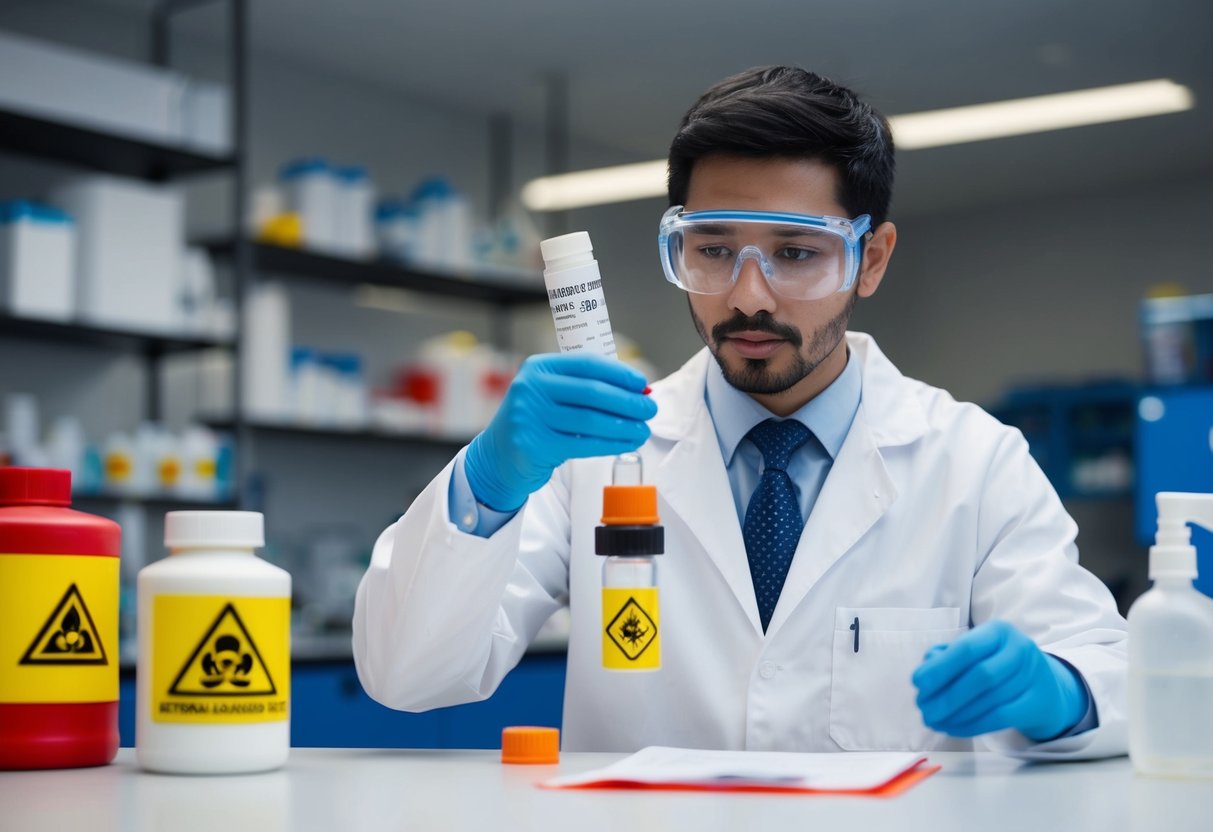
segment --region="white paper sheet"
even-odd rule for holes
[[[548,788],[570,787],[608,781],[642,784],[691,785],[725,788],[742,785],[833,790],[864,790],[878,788],[927,759],[919,753],[880,752],[826,753],[758,752],[706,750],[651,746],[604,768],[580,774],[558,777],[543,783]]]

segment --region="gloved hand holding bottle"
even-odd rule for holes
[[[1075,728],[1088,711],[1090,700],[1084,681],[1070,666],[1043,651],[1026,635],[1006,621],[991,621],[978,626],[950,644],[932,646],[911,678],[918,691],[917,703],[927,727],[956,737],[969,737],[1014,728],[1035,743],[1056,738]]]
[[[513,511],[521,507],[529,495],[547,483],[556,468],[569,459],[613,455],[633,451],[647,440],[650,432],[645,422],[656,414],[656,404],[644,394],[647,382],[641,374],[616,360],[592,354],[539,354],[526,359],[490,424],[469,446],[464,461],[468,483],[477,501],[499,512]]]

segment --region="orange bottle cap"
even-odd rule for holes
[[[625,525],[657,525],[660,521],[657,509],[657,491],[655,485],[606,485],[603,491],[603,513],[601,521],[604,525],[612,526]]]
[[[514,726],[505,728],[502,735],[502,762],[510,764],[553,764],[559,762],[559,730],[553,727]]]

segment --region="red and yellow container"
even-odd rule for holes
[[[59,768],[104,765],[113,759],[118,749],[118,626],[120,527],[114,521],[70,509],[71,473],[63,470],[4,467],[0,469],[0,769]]]

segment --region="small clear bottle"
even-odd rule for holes
[[[1150,576],[1154,586],[1135,601],[1129,612],[1129,750],[1134,768],[1144,775],[1213,778],[1213,601],[1196,590],[1192,582],[1197,576],[1196,550],[1190,543],[1189,521],[1213,528],[1213,495],[1162,492],[1156,496],[1159,519],[1155,545],[1150,548]]]
[[[603,668],[622,671],[653,671],[661,668],[660,617],[656,557],[664,552],[664,529],[658,522],[656,486],[642,484],[643,470],[640,455],[630,453],[617,456],[613,469],[613,484],[604,488],[602,525],[595,528],[595,553],[604,557],[602,585],[603,651]]]
[[[142,569],[138,575],[138,628],[136,757],[143,768],[164,773],[223,774],[262,771],[282,766],[289,753],[290,650],[289,645],[291,580],[289,573],[256,557],[255,549],[264,545],[264,517],[258,512],[184,511],[165,515],[165,543],[171,555]]]

